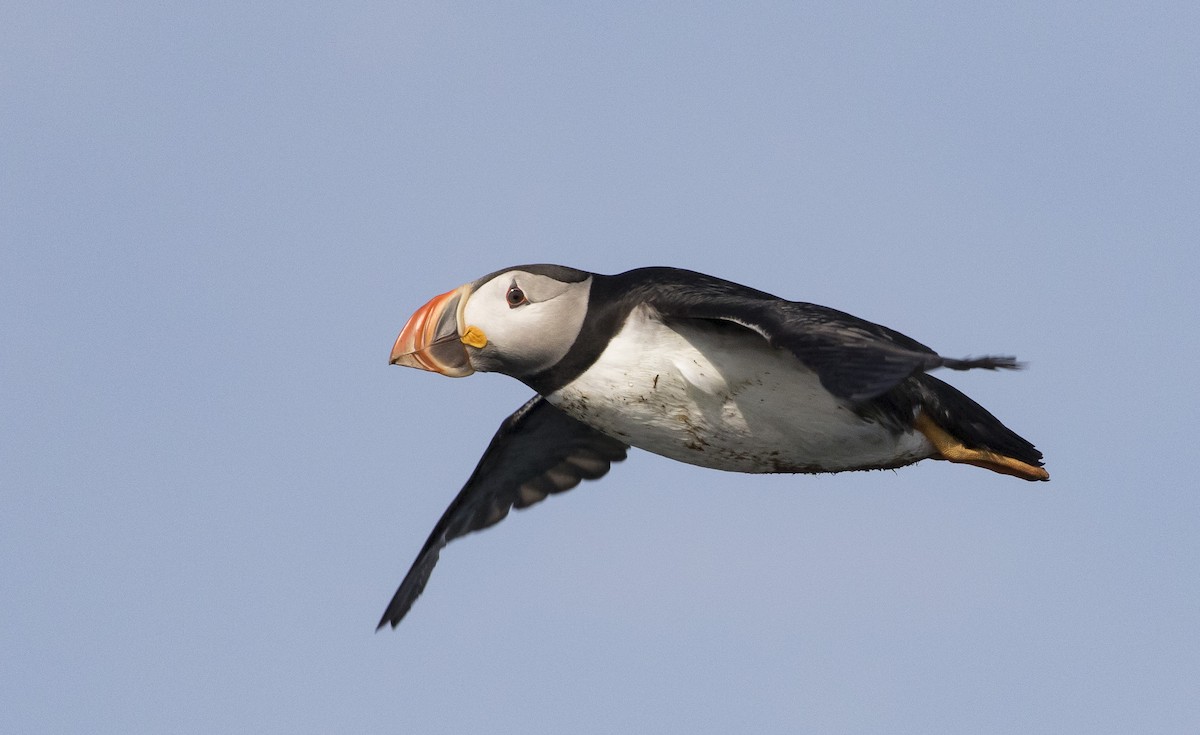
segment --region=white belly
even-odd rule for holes
[[[910,431],[898,435],[875,422],[863,419],[822,388],[816,375],[787,352],[770,348],[762,338],[747,330],[668,327],[652,315],[636,310],[599,360],[571,384],[545,397],[554,405],[570,415],[629,444],[680,461],[712,468],[745,472],[819,472],[899,466],[930,457],[934,450],[922,434]],[[707,356],[719,356],[720,368]]]

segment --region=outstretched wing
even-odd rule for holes
[[[405,615],[424,588],[441,550],[449,541],[495,524],[506,516],[512,507],[523,508],[538,502],[549,495],[573,488],[582,480],[599,478],[608,472],[612,463],[624,460],[628,446],[564,414],[539,396],[535,396],[503,422],[467,482],[439,520],[385,611],[377,629],[389,624],[394,628]]]
[[[857,404],[882,395],[913,374],[943,367],[957,370],[1019,368],[1016,358],[992,356],[960,359],[942,357],[928,347],[896,331],[837,310],[809,303],[787,301],[760,291],[709,276],[670,269],[643,269],[631,272],[655,287],[644,289],[640,298],[667,319],[702,319],[732,322],[758,333],[774,347],[787,350],[818,375],[822,385],[834,395]]]

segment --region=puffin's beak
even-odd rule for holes
[[[452,377],[464,377],[474,373],[459,328],[461,311],[471,290],[468,284],[435,297],[415,312],[398,336],[391,354],[390,363],[437,372]]]

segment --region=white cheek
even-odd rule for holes
[[[517,376],[529,375],[551,367],[565,356],[575,341],[587,309],[585,289],[572,290],[548,301],[511,308],[503,301],[503,294],[485,287],[473,296],[464,309],[462,329],[476,327],[487,337],[487,345],[480,349],[468,348],[473,367],[479,371],[495,371]]]
[[[517,375],[530,374],[548,368],[563,358],[573,343],[578,329],[567,332],[563,329],[571,329],[571,324],[559,318],[558,309],[553,308],[555,301],[510,309],[507,314],[492,314],[487,324],[481,326],[488,338],[488,346],[481,350],[481,356],[488,360],[500,363],[499,369]]]

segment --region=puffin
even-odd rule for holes
[[[697,466],[742,473],[824,473],[897,468],[931,458],[966,464],[1031,481],[1049,480],[1040,451],[963,393],[928,373],[933,370],[1016,369],[1022,365],[1010,356],[947,358],[897,331],[825,306],[788,300],[720,278],[671,267],[645,267],[609,276],[557,265],[537,264],[501,269],[431,299],[411,316],[394,343],[389,362],[454,377],[494,371],[518,379],[536,394],[502,422],[467,481],[436,524],[376,627],[398,626],[424,588],[442,549],[452,540],[497,523],[509,513],[604,475],[634,447]]]

